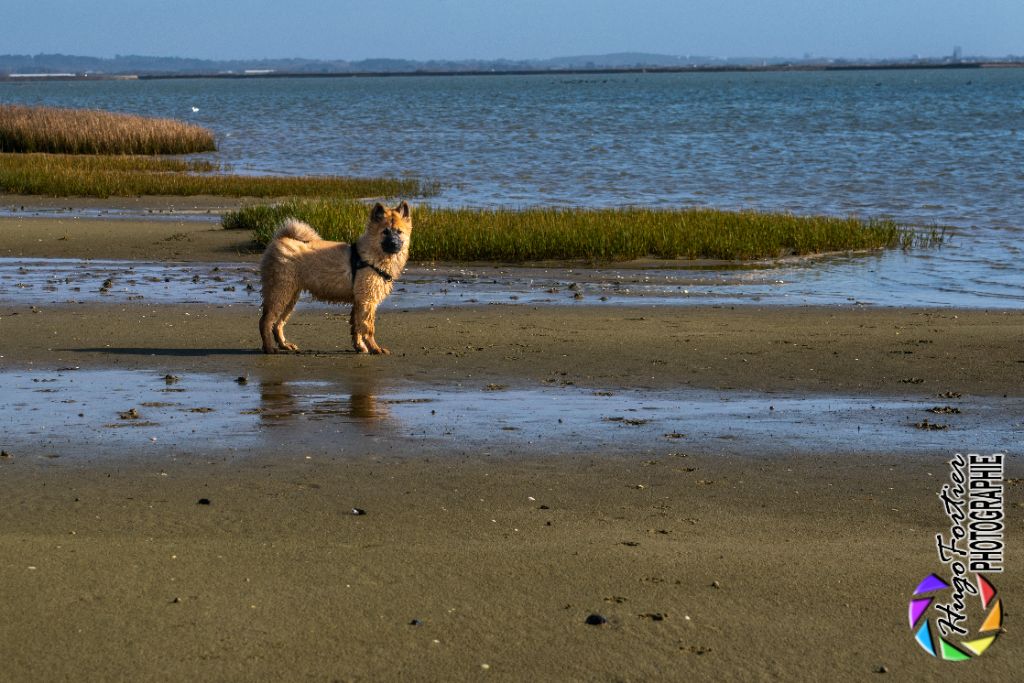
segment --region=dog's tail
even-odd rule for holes
[[[304,222],[294,219],[287,219],[277,230],[274,235],[274,239],[285,238],[289,238],[304,242],[319,240],[320,236],[314,229]]]

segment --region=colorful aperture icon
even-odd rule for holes
[[[910,601],[908,614],[911,629],[916,640],[924,650],[933,656],[950,661],[965,661],[982,654],[988,649],[1001,633],[1003,610],[1001,601],[994,586],[982,574],[977,574],[978,595],[986,615],[979,629],[958,642],[951,642],[948,637],[943,637],[930,618],[924,617],[929,607],[946,591],[952,590],[951,586],[935,574],[930,574],[917,586]]]

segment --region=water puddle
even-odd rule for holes
[[[85,370],[0,372],[0,445],[5,451],[53,457],[132,456],[273,449],[359,455],[392,452],[396,454],[477,452],[551,454],[579,452],[662,453],[666,451],[701,451],[758,454],[869,452],[936,454],[971,448],[1005,449],[1024,440],[1024,399],[921,399],[763,394],[741,392],[601,390],[560,387],[521,389],[495,385],[442,388],[412,384],[381,387],[362,381],[305,381],[192,373],[173,376],[135,370]]]

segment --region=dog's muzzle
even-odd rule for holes
[[[385,230],[381,244],[381,247],[384,252],[390,254],[395,254],[401,251],[404,245],[401,235],[395,231],[391,230]]]

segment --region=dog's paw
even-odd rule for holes
[[[272,347],[263,346],[262,350],[264,354],[275,354],[278,352],[277,348],[270,346]]]
[[[381,355],[390,355],[391,352],[386,348],[382,347],[371,348],[371,353]]]
[[[299,347],[291,342],[286,342],[281,345],[281,349],[287,350],[293,352],[299,352]]]

